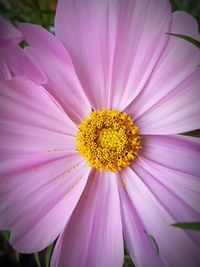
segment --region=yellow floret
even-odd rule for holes
[[[92,167],[98,168],[101,171],[105,170],[115,172],[116,170],[120,170],[128,165],[137,155],[138,151],[141,147],[140,142],[140,136],[138,135],[139,131],[138,127],[134,125],[134,122],[130,116],[125,112],[120,112],[114,109],[110,110],[104,107],[103,109],[91,112],[88,116],[84,118],[78,126],[78,131],[76,137],[76,147],[80,154],[85,158],[87,163]]]

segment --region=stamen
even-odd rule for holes
[[[140,136],[138,136],[139,131],[138,127],[134,125],[134,122],[130,116],[125,112],[120,112],[114,109],[110,110],[104,107],[103,109],[91,112],[88,116],[84,118],[78,126],[78,131],[76,137],[76,147],[80,154],[85,158],[87,163],[92,167],[98,168],[101,171],[105,170],[114,172],[121,169],[131,163],[134,158],[137,157],[138,151],[141,147],[140,142]]]

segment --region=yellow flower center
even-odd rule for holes
[[[139,131],[138,127],[134,125],[134,122],[130,116],[125,112],[120,112],[114,109],[110,110],[104,107],[103,109],[91,112],[88,116],[84,118],[78,126],[78,131],[76,135],[76,147],[80,154],[85,158],[87,163],[92,167],[98,168],[102,171],[105,170],[114,172],[121,169],[129,164],[136,156],[137,158],[138,150],[141,148],[140,143],[140,136],[138,136]]]

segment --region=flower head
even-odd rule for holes
[[[14,62],[26,55],[23,67],[30,66],[21,70],[17,64],[13,65],[5,58],[0,58],[11,69],[9,78],[5,79],[5,75],[0,75],[1,96],[0,101],[1,142],[0,195],[0,227],[11,231],[11,244],[19,251],[28,253],[42,250],[58,237],[51,261],[51,267],[121,267],[123,263],[123,236],[131,256],[137,267],[162,266],[200,266],[199,235],[174,228],[170,224],[183,221],[198,221],[200,217],[200,205],[199,160],[200,142],[198,138],[182,136],[178,134],[200,128],[200,118],[199,109],[200,93],[199,89],[200,73],[199,67],[200,51],[189,42],[166,34],[170,32],[188,35],[200,40],[195,19],[183,12],[171,13],[168,0],[59,0],[56,13],[55,26],[55,36],[37,25],[20,24],[18,29],[28,43],[28,47],[14,56]],[[152,240],[156,240],[159,249],[158,253]]]
[[[133,120],[124,111],[123,113],[116,110],[110,110],[103,108],[102,110],[92,111],[89,117],[85,117],[78,127],[78,131],[76,135],[77,143],[76,147],[79,152],[82,156],[86,158],[87,163],[92,167],[96,167],[97,169],[111,171],[121,170],[122,168],[127,166],[137,155],[139,149],[141,148],[140,143],[140,137],[138,136],[139,130],[137,126],[135,126]]]

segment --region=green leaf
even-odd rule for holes
[[[154,248],[156,253],[157,253],[158,256],[159,254],[159,247],[155,238],[151,235],[149,235],[145,230],[144,232],[146,233],[150,240]]]
[[[200,137],[200,130],[194,130],[194,131],[182,133],[181,135],[191,136],[196,137]]]
[[[148,235],[152,243],[154,248],[155,248],[157,255],[159,255],[159,247],[156,240],[152,235]]]
[[[38,267],[41,267],[41,265],[38,253],[34,253],[34,257],[36,264],[37,262]]]
[[[172,13],[173,12],[177,10],[178,10],[177,4],[176,4],[174,0],[170,0],[171,5],[172,9]]]
[[[135,267],[135,266],[130,256],[129,255],[128,249],[126,243],[124,239],[124,263],[123,267]]]
[[[172,226],[180,228],[189,230],[200,231],[200,222],[189,222],[185,223],[180,223],[172,224]]]
[[[44,0],[40,2],[41,9],[49,9],[51,4],[51,0]]]
[[[45,260],[46,267],[49,267],[51,257],[53,249],[54,243],[53,243],[46,249]]]
[[[9,231],[0,231],[0,234],[7,240],[5,241],[9,241],[10,233]]]
[[[193,44],[197,47],[200,48],[200,42],[197,40],[189,36],[181,34],[171,33],[166,33],[166,34],[180,38],[185,40]]]
[[[24,40],[22,41],[17,45],[24,49],[25,47],[29,46],[27,42]]]
[[[132,260],[129,255],[125,255],[124,258],[124,267],[135,267],[134,262],[133,264]]]
[[[16,251],[15,250],[15,254],[17,263],[21,262],[20,261],[19,253]]]

